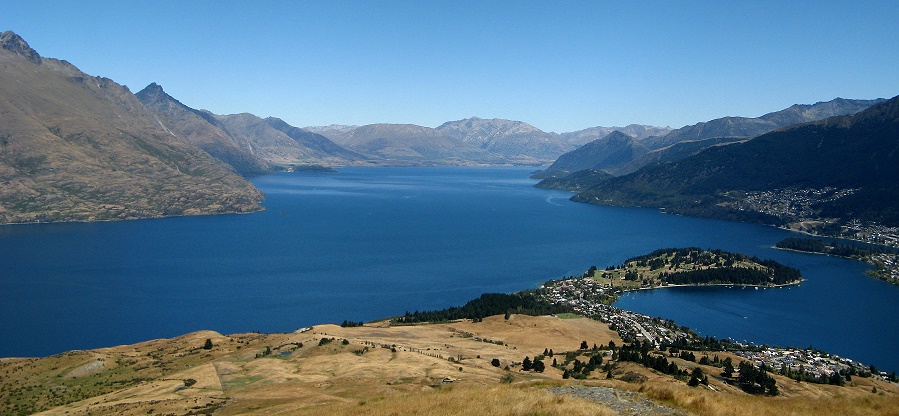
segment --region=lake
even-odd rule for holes
[[[0,356],[45,356],[69,350],[126,344],[207,329],[227,334],[247,331],[284,332],[315,324],[378,319],[416,310],[437,309],[461,304],[486,292],[510,292],[534,288],[546,280],[580,274],[592,264],[602,268],[659,248],[695,246],[733,251],[775,260],[800,269],[807,281],[795,287],[776,289],[681,288],[639,292],[624,296],[616,306],[673,319],[703,334],[779,345],[812,346],[888,369],[899,369],[899,360],[890,353],[899,338],[899,326],[893,316],[899,288],[864,276],[865,264],[839,258],[774,250],[772,245],[792,233],[771,227],[660,214],[657,210],[595,206],[569,202],[570,193],[533,188],[528,168],[345,168],[335,174],[281,173],[252,179],[266,195],[266,211],[256,214],[173,218],[121,222],[17,225],[0,226]]]

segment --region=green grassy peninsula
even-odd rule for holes
[[[601,271],[593,267],[587,272],[585,277],[590,277],[604,285],[608,285],[625,291],[674,285],[731,285],[754,286],[779,286],[799,283],[802,279],[799,270],[785,266],[772,260],[763,260],[737,253],[732,253],[720,250],[707,250],[693,248],[669,248],[657,250],[649,254],[632,258],[617,266],[611,266]]]

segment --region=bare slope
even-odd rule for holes
[[[473,144],[464,142],[435,129],[409,124],[373,124],[356,128],[341,134],[332,134],[331,139],[342,146],[366,155],[384,164],[408,165],[467,165],[504,163],[505,159]]]
[[[499,119],[483,119],[475,117],[469,119],[447,122],[438,127],[437,130],[463,141],[522,163],[542,163],[551,162],[566,152],[572,150],[574,146],[566,142],[558,135],[545,132],[529,124],[519,121]]]
[[[207,330],[176,338],[88,351],[76,351],[40,359],[5,359],[0,362],[0,413],[14,415],[43,411],[46,415],[247,414],[487,414],[610,415],[636,408],[651,414],[705,414],[710,415],[777,414],[785,408],[795,415],[818,415],[823,408],[846,414],[898,414],[895,384],[855,377],[852,386],[840,387],[795,382],[775,375],[782,396],[776,398],[752,397],[713,376],[722,369],[670,357],[680,368],[700,368],[709,376],[709,387],[689,387],[683,382],[628,361],[614,364],[612,380],[601,370],[583,380],[563,380],[563,370],[550,365],[554,359],[560,364],[576,358],[585,364],[592,352],[577,349],[584,340],[590,345],[622,344],[616,333],[600,322],[583,318],[569,319],[512,315],[508,321],[501,316],[488,317],[481,322],[462,321],[444,324],[391,327],[381,322],[353,328],[325,325],[286,334],[240,334],[225,336]],[[551,348],[556,355],[542,358],[547,366],[542,373],[521,369],[524,358],[533,359]],[[553,389],[557,386],[581,386],[576,389]],[[575,391],[591,393],[585,397],[576,397]],[[720,359],[738,357],[723,353]],[[203,348],[207,338],[212,346]]]
[[[255,153],[250,142],[239,140],[226,131],[215,118],[206,113],[188,107],[169,95],[157,83],[152,83],[136,94],[138,98],[147,109],[151,110],[162,125],[178,134],[216,158],[233,167],[238,173],[246,175],[253,174],[268,173],[272,171],[272,166],[260,156]]]
[[[42,58],[15,33],[5,32],[0,37],[0,179],[0,222],[79,221],[255,211],[262,196],[250,183],[229,171],[206,153],[164,129],[128,89],[108,79],[89,76],[65,61]]]

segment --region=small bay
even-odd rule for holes
[[[257,177],[252,180],[266,195],[266,211],[256,214],[173,218],[120,222],[0,226],[0,356],[43,356],[65,351],[123,344],[208,329],[223,333],[291,331],[312,324],[376,319],[415,311],[459,305],[486,292],[511,292],[532,288],[549,279],[581,274],[589,266],[605,267],[659,248],[693,246],[722,249],[772,259],[801,270],[807,280],[798,286],[774,289],[706,288],[673,288],[625,294],[616,306],[674,320],[703,334],[771,344],[815,347],[888,369],[899,369],[899,360],[890,353],[899,337],[899,326],[890,313],[899,298],[899,288],[863,276],[867,266],[851,260],[771,249],[774,244],[792,233],[767,226],[664,215],[655,210],[596,206],[570,202],[568,192],[535,189],[527,168],[344,168],[335,174],[285,173]]]

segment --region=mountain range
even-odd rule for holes
[[[154,82],[136,94],[109,79],[87,75],[66,61],[42,57],[14,32],[0,33],[0,161],[0,222],[81,221],[257,211],[263,196],[244,176],[317,166],[417,166],[552,165],[540,175],[554,179],[540,186],[585,190],[596,183],[623,184],[624,179],[611,180],[612,176],[636,173],[659,164],[668,165],[716,148],[729,148],[764,133],[793,124],[857,112],[883,100],[836,100],[808,105],[797,105],[756,118],[726,117],[676,129],[633,124],[623,127],[595,127],[568,133],[545,132],[529,124],[515,120],[471,118],[447,122],[435,128],[407,124],[335,125],[299,128],[275,117],[262,118],[248,113],[219,115],[183,104]]]
[[[740,143],[712,147],[679,161],[648,166],[628,175],[607,179],[575,196],[576,201],[617,205],[663,207],[670,212],[692,215],[780,224],[804,218],[838,218],[844,221],[859,220],[894,226],[899,225],[899,127],[899,97],[894,97],[855,114],[832,117],[779,129]]]
[[[0,35],[0,194],[0,222],[84,221],[257,211],[263,195],[242,177],[234,173],[218,160],[164,128],[128,89],[106,78],[88,76],[66,61],[43,58],[20,37],[12,32],[5,32]]]
[[[833,100],[809,105],[795,105],[780,111],[769,113],[757,118],[735,117],[724,117],[672,130],[663,135],[628,135],[626,131],[601,137],[561,156],[545,170],[534,175],[538,179],[561,177],[583,169],[601,170],[617,176],[634,172],[647,165],[662,162],[672,162],[695,154],[707,148],[746,140],[782,127],[819,120],[829,117],[856,113],[885,100],[854,100],[839,98]]]

